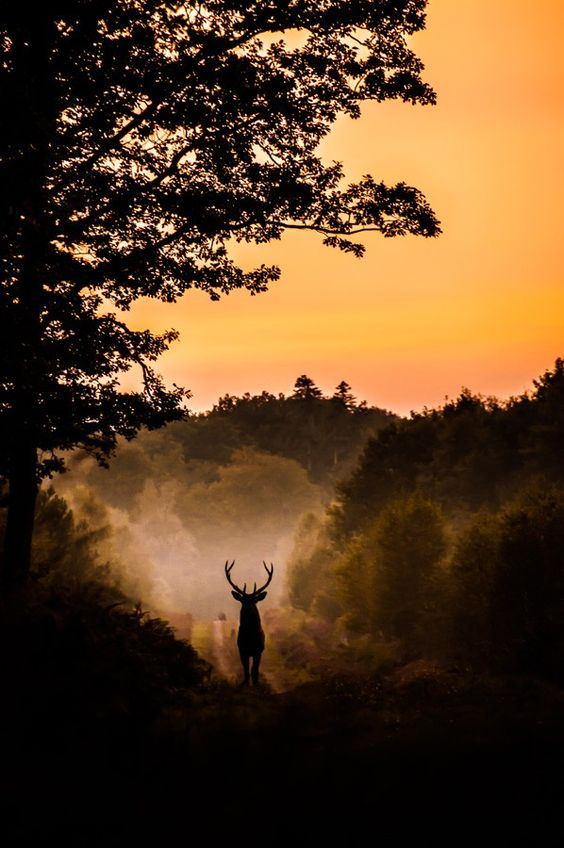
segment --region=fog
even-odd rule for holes
[[[111,530],[101,545],[100,555],[122,569],[132,582],[143,586],[143,604],[158,613],[190,613],[197,619],[210,620],[224,612],[231,618],[237,610],[224,575],[224,562],[235,560],[233,579],[239,585],[261,585],[267,578],[261,561],[274,563],[274,576],[264,606],[279,604],[286,590],[286,567],[298,523],[304,514],[323,510],[324,491],[309,480],[304,469],[297,462],[250,448],[236,449],[227,461],[189,461],[165,435],[143,434],[132,444],[122,444],[110,469],[99,468],[91,457],[80,455],[71,458],[69,471],[56,481],[56,491],[65,497],[78,519],[85,519],[92,527],[110,526]]]

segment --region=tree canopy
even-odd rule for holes
[[[563,418],[564,360],[560,359],[534,382],[534,390],[504,402],[463,391],[440,407],[392,421],[369,438],[353,473],[337,485],[336,496],[322,519],[303,521],[289,565],[289,599],[299,610],[346,628],[349,634],[368,638],[373,647],[394,642],[396,654],[407,658],[425,655],[472,662],[483,667],[528,670],[562,681],[564,584],[564,529]]]
[[[439,232],[438,222],[419,190],[401,183],[390,187],[366,175],[359,183],[343,187],[341,163],[323,164],[316,149],[339,113],[358,118],[362,101],[395,98],[412,103],[433,103],[435,93],[420,79],[423,66],[407,45],[407,37],[424,26],[426,0],[381,0],[369,2],[260,0],[242,7],[227,0],[178,4],[159,0],[56,0],[31,13],[25,6],[12,5],[0,11],[0,111],[7,116],[0,141],[0,172],[3,188],[0,204],[0,314],[1,318],[0,435],[7,450],[1,470],[10,480],[10,510],[7,538],[28,538],[22,547],[29,549],[30,513],[38,478],[62,467],[52,451],[84,445],[103,461],[120,433],[130,438],[143,423],[153,428],[182,414],[184,391],[164,388],[151,364],[176,336],[174,331],[160,335],[130,329],[119,313],[142,295],[172,302],[190,288],[204,289],[214,299],[238,287],[258,294],[281,273],[276,266],[243,271],[228,254],[231,239],[265,243],[291,228],[317,230],[326,244],[360,256],[364,248],[352,237],[371,229],[390,237],[410,233],[432,237]],[[141,370],[140,391],[121,393],[118,376],[135,365]],[[6,553],[7,561],[26,560],[21,548]]]

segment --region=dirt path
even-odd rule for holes
[[[235,637],[226,634],[226,629],[230,635],[234,628],[230,622],[219,620],[214,620],[211,624],[211,646],[216,673],[228,680],[233,681],[234,676],[233,661],[233,642]]]

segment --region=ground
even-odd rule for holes
[[[478,675],[464,668],[447,668],[422,660],[373,675],[335,675],[290,688],[271,685],[266,661],[264,683],[258,687],[241,687],[231,621],[194,629],[194,637],[220,660],[221,671],[196,690],[177,691],[160,711],[147,714],[115,705],[101,718],[75,716],[72,721],[35,711],[2,728],[1,816],[7,845],[23,845],[32,840],[55,840],[58,846],[164,845],[227,841],[261,845],[329,841],[352,846],[370,844],[394,845],[403,838],[437,845],[492,844],[561,845],[564,786],[564,692],[558,687],[529,678]]]

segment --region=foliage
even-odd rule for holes
[[[343,405],[350,410],[357,408],[356,399],[352,393],[351,386],[344,380],[338,384],[332,397],[333,400]]]
[[[307,403],[322,397],[322,392],[316,385],[313,380],[306,375],[302,375],[296,379],[293,395],[291,397],[297,401],[302,401]]]
[[[32,553],[32,576],[50,589],[64,587],[67,592],[74,590],[81,593],[96,592],[100,597],[101,602],[109,603],[124,598],[119,586],[119,575],[99,557],[98,546],[111,532],[108,526],[94,529],[83,521],[77,521],[64,499],[58,496],[51,487],[39,495]]]
[[[401,640],[412,649],[420,642],[425,625],[428,603],[433,590],[433,577],[446,548],[444,524],[440,512],[435,505],[417,496],[391,501],[363,534],[350,542],[335,566],[343,609],[349,628],[362,633],[380,634],[384,640]]]
[[[104,503],[80,486],[74,493],[72,510],[67,502],[50,487],[39,494],[32,550],[31,572],[33,579],[51,591],[68,595],[89,593],[93,599],[106,604],[126,598],[135,604],[142,598],[150,600],[152,592],[152,581],[145,557],[137,554],[133,568],[128,555],[131,542],[123,526],[118,526]]]
[[[393,422],[370,439],[354,473],[338,487],[337,501],[330,506],[318,532],[298,544],[293,556],[290,600],[310,615],[322,614],[316,600],[336,585],[341,612],[326,612],[324,618],[331,623],[340,615],[350,635],[368,634],[373,646],[395,639],[406,655],[421,653],[489,668],[524,671],[560,680],[564,646],[564,589],[562,566],[564,559],[564,514],[562,508],[564,423],[563,410],[564,361],[558,358],[553,369],[534,382],[534,390],[504,403],[463,390],[458,398],[439,407]]]
[[[187,643],[177,640],[167,622],[150,615],[128,594],[139,587],[131,584],[118,565],[111,564],[100,556],[98,548],[111,531],[108,527],[93,529],[81,520],[77,520],[63,499],[50,490],[40,493],[30,583],[17,594],[3,599],[0,610],[0,669],[3,681],[3,717],[12,720],[24,716],[31,722],[49,717],[58,724],[67,721],[143,720],[156,715],[173,699],[178,691],[192,689],[209,676],[209,667]]]
[[[209,675],[209,665],[199,657],[188,643],[178,640],[167,622],[150,616],[139,607],[104,605],[86,589],[82,593],[44,592],[33,586],[9,605],[3,602],[0,630],[0,666],[4,683],[4,715],[24,710],[28,717],[51,715],[58,721],[144,720],[155,716],[172,701],[179,690],[188,690],[202,683]]]
[[[453,577],[457,586],[456,609],[454,625],[461,648],[475,657],[518,669],[534,670],[561,679],[564,651],[564,489],[555,487],[535,487],[523,493],[517,501],[496,514],[479,516],[460,537],[453,560]]]
[[[236,547],[245,541],[259,527],[265,539],[278,539],[289,525],[293,527],[298,516],[305,510],[319,504],[319,493],[308,480],[305,471],[294,461],[246,448],[233,453],[231,464],[218,468],[216,480],[194,484],[181,495],[177,504],[177,510],[185,525],[194,535],[196,539],[210,538],[216,541],[228,539],[230,544]]]
[[[39,493],[32,551],[32,576],[36,588],[41,594],[62,593],[69,597],[79,594],[97,603],[108,604],[125,599],[124,591],[132,591],[132,585],[124,586],[119,566],[112,567],[100,554],[100,549],[113,531],[108,522],[103,520],[96,526],[76,517],[65,500],[50,488]],[[5,524],[6,508],[0,510],[0,529]]]
[[[540,475],[556,482],[563,477],[562,448],[564,441],[564,423],[562,397],[564,389],[564,361],[558,358],[553,369],[535,382],[535,392],[511,399],[504,404],[492,398],[487,399],[463,389],[458,398],[437,409],[412,414],[411,418],[393,422],[369,440],[357,468],[338,489],[338,502],[332,512],[334,538],[342,540],[366,525],[390,498],[417,490],[438,503],[454,519],[482,508],[496,509],[528,480]]]
[[[333,562],[333,550],[324,544],[325,528],[317,515],[309,513],[303,516],[294,538],[294,549],[289,560],[287,575],[287,591],[290,602],[295,609],[319,613],[323,619],[335,620],[341,611],[341,607],[330,580],[330,573]]]
[[[415,635],[421,636],[421,625],[424,620],[428,600],[432,590],[432,579],[446,550],[444,519],[436,505],[415,494],[404,500],[394,500],[384,509],[378,519],[377,541],[381,552],[380,579],[380,619],[383,631],[396,638],[403,637],[413,644]]]
[[[558,358],[553,369],[546,372],[534,382],[535,390],[527,405],[525,398],[521,399],[523,405],[522,414],[530,416],[530,430],[522,449],[530,466],[538,472],[549,475],[553,480],[562,480],[564,476],[564,440],[561,436],[564,432],[564,359]]]
[[[377,551],[372,549],[370,534],[362,539],[355,539],[350,542],[342,556],[336,562],[334,567],[341,607],[344,613],[346,626],[354,633],[378,633],[378,574]]]
[[[210,412],[169,428],[170,435],[181,443],[186,456],[191,458],[227,460],[235,447],[247,445],[295,460],[305,468],[313,481],[328,484],[340,478],[352,468],[366,440],[395,418],[391,413],[376,407],[368,407],[365,402],[357,404],[350,393],[345,392],[345,399],[338,395],[339,385],[333,398],[324,397],[311,378],[303,375],[297,379],[294,393],[287,398],[282,394],[275,396],[266,392],[253,396],[246,394],[241,397],[223,396]]]

